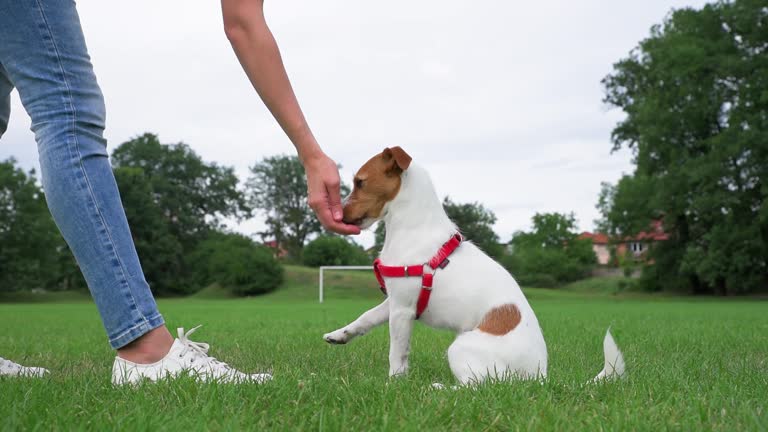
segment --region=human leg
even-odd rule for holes
[[[164,324],[143,274],[133,243],[107,154],[104,136],[105,116],[104,101],[90,62],[74,3],[67,0],[21,1],[3,2],[0,17],[0,59],[10,80],[18,89],[23,104],[32,119],[32,128],[38,145],[43,185],[49,208],[59,228],[74,254],[87,281],[113,348],[119,349]]]
[[[142,271],[106,150],[104,101],[91,64],[74,2],[70,0],[0,0],[0,64],[4,65],[9,81],[18,88],[22,103],[30,116],[39,151],[43,186],[48,204],[55,221],[75,256],[98,308],[111,345],[118,351],[112,381],[119,384],[146,379],[153,380],[189,369],[202,379],[261,382],[272,378],[267,374],[243,374],[207,355],[207,345],[188,340],[189,333],[180,332],[175,341],[166,328]]]

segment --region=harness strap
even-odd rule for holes
[[[381,264],[381,260],[377,258],[373,264],[374,272],[382,292],[387,295],[386,287],[384,277],[413,277],[422,276],[421,290],[417,302],[416,319],[419,319],[422,314],[428,306],[433,284],[434,274],[438,268],[445,268],[449,262],[448,257],[456,250],[463,240],[461,234],[457,233],[450,238],[427,263],[414,265],[402,266],[386,266]],[[423,271],[425,266],[429,266],[432,271],[428,272]]]

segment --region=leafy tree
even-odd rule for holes
[[[265,214],[267,229],[260,233],[263,239],[274,238],[277,243],[286,249],[291,257],[298,259],[301,255],[301,251],[308,237],[312,234],[321,232],[322,227],[319,221],[315,216],[307,201],[307,183],[303,166],[297,156],[280,155],[265,158],[250,168],[252,176],[247,180],[248,197],[253,207],[260,210]]]
[[[562,249],[568,245],[571,241],[577,237],[577,229],[575,217],[572,213],[567,215],[559,213],[537,213],[532,217],[533,229],[530,233],[519,232],[515,236],[514,246],[534,246],[543,248],[558,249]]]
[[[643,281],[650,288],[657,284],[666,289],[725,294],[757,291],[768,288],[768,145],[768,97],[768,31],[768,17],[763,0],[736,0],[705,5],[701,10],[683,9],[674,11],[626,58],[615,64],[613,72],[603,80],[606,91],[606,102],[622,109],[627,115],[612,131],[614,150],[625,147],[633,151],[636,167],[632,182],[639,185],[647,180],[651,185],[642,193],[647,194],[639,214],[619,218],[636,191],[617,189],[613,199],[618,210],[609,208],[607,221],[617,232],[633,216],[639,221],[648,216],[648,211],[664,215],[664,228],[671,238],[651,250],[653,265],[645,270]]]
[[[200,243],[190,258],[195,276],[195,281],[201,286],[217,283],[221,286],[239,295],[257,295],[266,293],[276,290],[283,281],[283,268],[277,261],[270,250],[262,245],[258,245],[249,238],[239,234],[210,231],[207,239]]]
[[[223,218],[241,218],[251,213],[243,193],[238,188],[238,180],[232,168],[204,162],[190,147],[183,143],[168,145],[161,144],[157,136],[147,133],[120,145],[112,155],[115,177],[121,191],[121,197],[147,280],[156,294],[187,294],[198,286],[191,278],[191,269],[186,260],[187,252],[195,249],[199,242],[205,240],[211,231],[223,228]]]
[[[154,201],[161,209],[171,231],[185,247],[195,243],[198,235],[203,235],[207,230],[222,228],[222,218],[241,218],[251,215],[244,195],[238,188],[238,180],[233,168],[220,166],[215,163],[206,163],[187,144],[161,144],[156,134],[146,133],[120,145],[112,154],[112,163],[115,168],[130,167],[141,169],[151,187],[151,195],[144,198]]]
[[[370,260],[362,247],[345,238],[334,235],[321,235],[308,243],[304,249],[303,254],[303,261],[305,265],[316,267],[326,265],[360,265],[369,264]]]
[[[184,294],[194,288],[194,284],[186,283],[184,276],[186,272],[184,249],[178,236],[172,233],[172,226],[166,218],[158,196],[154,191],[151,181],[142,168],[132,167],[120,167],[114,169],[116,180],[119,185],[121,196],[130,225],[133,239],[142,262],[142,268],[146,278],[155,292],[162,294]]]
[[[279,155],[265,158],[250,168],[251,176],[246,183],[248,190],[248,199],[253,207],[260,210],[266,217],[267,230],[259,233],[262,239],[275,239],[278,244],[285,248],[292,259],[300,259],[303,247],[309,237],[314,234],[321,233],[323,229],[307,201],[307,182],[303,166],[297,156]],[[347,185],[341,184],[342,195],[348,194],[349,190]]]
[[[622,236],[633,235],[639,232],[648,230],[653,220],[663,217],[661,212],[654,209],[651,202],[654,192],[653,178],[640,175],[624,175],[615,186],[603,181],[601,185],[601,190],[596,208],[600,211],[602,218],[595,223],[598,231],[617,237]]]
[[[531,232],[519,232],[514,235],[512,241],[513,250],[512,255],[502,258],[502,264],[512,272],[521,284],[530,286],[551,287],[559,284],[576,280],[587,276],[592,267],[597,261],[590,241],[578,239],[576,222],[573,214],[545,213],[533,215],[533,228]]]
[[[503,253],[503,247],[499,243],[499,238],[492,228],[496,221],[496,216],[491,210],[487,209],[480,203],[466,203],[462,204],[453,202],[449,197],[445,197],[443,204],[444,209],[449,217],[458,227],[464,237],[476,244],[478,247],[494,258],[499,258]],[[378,224],[375,233],[375,242],[374,249],[379,253],[383,247],[385,236],[385,224],[382,222]]]
[[[62,265],[74,266],[74,261],[55,225],[47,207],[43,193],[37,183],[34,170],[27,173],[17,167],[14,158],[0,162],[0,291],[12,291],[38,288],[49,289],[62,288]]]
[[[493,230],[493,226],[496,221],[496,216],[491,210],[487,209],[480,203],[467,203],[461,204],[453,202],[448,196],[443,201],[443,206],[448,216],[459,228],[462,234],[491,256],[497,258],[501,256],[503,252],[503,248],[499,243],[499,239],[497,235]]]
[[[380,220],[377,224],[374,234],[375,235],[374,239],[375,243],[374,242],[373,252],[375,253],[374,260],[378,256],[383,248],[384,243],[386,236],[386,227],[384,222]]]

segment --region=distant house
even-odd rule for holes
[[[609,239],[606,234],[598,233],[583,232],[582,234],[578,236],[578,239],[588,239],[592,241],[592,247],[599,265],[608,265],[610,261],[611,256],[609,248]]]
[[[610,239],[606,234],[598,233],[583,232],[578,238],[581,239],[590,239],[599,265],[608,265],[611,259],[610,246],[615,247],[616,256],[627,256],[629,253],[635,259],[642,260],[652,243],[668,240],[669,236],[663,229],[663,225],[661,220],[656,220],[651,223],[649,231],[642,231],[633,236],[629,236],[619,239]]]
[[[647,252],[649,246],[655,242],[664,241],[669,240],[669,235],[663,231],[662,220],[656,220],[651,223],[649,231],[642,231],[636,235],[631,237],[625,237],[622,241],[617,243],[617,255],[624,255],[631,253],[637,259],[642,258]]]
[[[271,249],[273,253],[276,258],[284,258],[288,254],[287,250],[282,247],[276,240],[263,241],[263,245]]]

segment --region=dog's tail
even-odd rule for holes
[[[595,382],[605,379],[619,378],[623,376],[625,372],[625,362],[622,354],[612,336],[609,328],[606,333],[603,343],[604,355],[604,369],[592,380]]]

